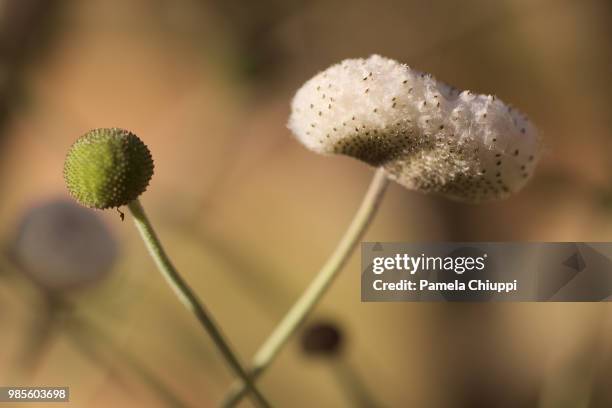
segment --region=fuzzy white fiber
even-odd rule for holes
[[[382,166],[391,178],[410,189],[435,193],[464,202],[480,202],[504,198],[522,188],[532,174],[541,151],[541,143],[536,129],[526,117],[494,96],[474,94],[469,91],[459,91],[437,80],[428,74],[420,72],[391,59],[374,55],[366,59],[349,59],[327,69],[306,82],[295,94],[288,126],[302,144],[317,153],[349,155],[377,167]]]

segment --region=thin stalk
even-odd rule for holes
[[[355,368],[344,358],[337,359],[334,359],[329,363],[338,382],[351,402],[349,406],[356,408],[372,408],[381,407],[382,405],[378,403],[367,387],[365,383]]]
[[[377,170],[357,212],[332,254],[311,283],[255,354],[249,374],[253,380],[261,375],[278,354],[282,348],[305,320],[325,293],[348,260],[371,222],[381,202],[388,185],[388,179],[382,168]],[[248,388],[243,384],[235,383],[223,403],[223,407],[233,407],[246,395]]]
[[[61,329],[63,308],[50,293],[44,293],[43,304],[38,307],[41,314],[36,316],[29,329],[24,341],[24,348],[20,355],[16,364],[19,368],[17,371],[31,378],[41,366],[44,359],[50,350],[59,331]]]
[[[210,336],[227,362],[251,394],[256,405],[268,408],[270,405],[256,387],[227,341],[219,328],[195,293],[181,276],[170,261],[145,213],[140,201],[136,199],[127,206],[133,215],[135,224],[159,270],[184,306],[192,312]]]
[[[73,318],[69,322],[69,337],[84,355],[91,359],[96,366],[106,365],[113,370],[113,366],[107,357],[101,353],[99,349],[104,349],[113,354],[113,356],[134,372],[160,399],[164,401],[165,406],[175,408],[186,408],[190,407],[164,383],[161,379],[133,354],[119,345],[102,329],[85,318],[77,316],[70,316]],[[111,372],[111,378],[117,382],[120,376],[115,372]]]

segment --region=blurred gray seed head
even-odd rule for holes
[[[337,355],[341,352],[343,344],[343,334],[336,324],[326,322],[320,322],[310,325],[304,330],[301,339],[302,348],[305,354],[316,356],[333,356]]]
[[[288,126],[302,144],[317,153],[347,155],[377,167],[383,167],[390,178],[407,188],[429,193],[437,193],[455,200],[476,203],[504,198],[521,189],[532,175],[541,152],[541,142],[536,129],[523,114],[491,95],[481,95],[455,89],[426,74],[384,57],[374,55],[366,59],[350,59],[334,65],[306,82],[297,92],[292,102],[292,109]]]
[[[12,250],[12,255],[19,266],[33,281],[49,291],[64,291],[94,285],[109,274],[118,254],[118,247],[114,238],[97,214],[71,201],[53,200],[32,208],[25,213],[18,226]]]

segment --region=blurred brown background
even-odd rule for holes
[[[102,332],[48,317],[52,305],[13,259],[17,238],[30,211],[52,200],[68,199],[61,172],[64,156],[73,140],[91,128],[117,126],[132,130],[148,144],[156,161],[156,174],[142,201],[175,263],[205,301],[246,362],[328,256],[356,209],[373,169],[349,158],[317,156],[296,143],[285,126],[293,93],[308,77],[342,59],[379,53],[428,72],[460,88],[495,94],[528,114],[545,138],[547,152],[528,188],[504,202],[470,207],[414,193],[393,184],[366,241],[520,240],[525,241],[608,241],[612,236],[612,192],[611,139],[612,3],[607,0],[326,1],[284,0],[2,0],[0,6],[0,236],[4,253],[0,267],[0,385],[70,385],[72,406],[166,406],[165,386],[189,406],[215,406],[233,379],[207,337],[171,294],[148,256],[128,217],[123,223],[115,211],[98,212],[119,249],[111,274],[97,284],[63,294],[79,317],[94,323]],[[361,304],[359,299],[358,256],[354,256],[313,316],[337,322],[345,334],[345,358],[381,407],[612,407],[609,379],[612,372],[612,309],[606,304]],[[345,407],[357,405],[338,383],[328,361],[306,357],[293,340],[259,383],[277,407]]]

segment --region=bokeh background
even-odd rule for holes
[[[122,223],[118,213],[83,210],[70,204],[62,177],[63,158],[73,140],[91,128],[116,126],[131,129],[148,144],[156,161],[156,174],[142,201],[176,265],[202,297],[246,362],[326,259],[355,211],[373,170],[349,158],[316,156],[297,144],[285,126],[293,93],[308,77],[342,59],[378,53],[405,62],[458,87],[496,95],[527,113],[545,137],[546,153],[527,189],[503,202],[470,207],[415,193],[392,184],[366,241],[608,241],[612,236],[612,85],[612,3],[607,0],[324,1],[290,0],[1,0],[0,13],[0,385],[70,385],[72,407],[216,406],[233,377],[194,319],[178,303],[154,267],[128,216]],[[355,255],[309,321],[332,321],[344,334],[341,356],[316,358],[303,352],[296,337],[259,381],[267,396],[280,407],[526,407],[612,407],[612,309],[606,303],[474,304],[360,304],[359,258]]]

